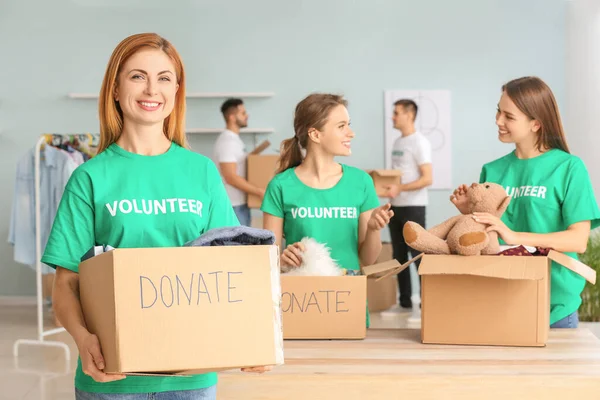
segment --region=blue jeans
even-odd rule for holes
[[[216,400],[217,385],[212,386],[207,388],[195,390],[173,391],[168,392],[152,393],[127,394],[115,393],[96,393],[86,392],[75,389],[76,400]]]
[[[551,328],[577,328],[579,320],[578,319],[578,314],[579,313],[575,312],[556,322],[549,327]]]
[[[251,226],[251,215],[250,210],[246,203],[242,205],[232,207],[240,223],[240,225],[247,226]]]

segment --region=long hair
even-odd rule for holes
[[[114,97],[114,91],[118,84],[117,79],[123,65],[131,56],[141,49],[146,48],[161,50],[170,58],[174,65],[177,82],[179,87],[175,97],[175,104],[172,112],[164,121],[163,130],[167,138],[183,147],[188,147],[184,124],[186,107],[185,98],[185,77],[183,63],[179,54],[170,42],[155,33],[143,33],[130,36],[119,43],[113,52],[108,63],[102,84],[99,100],[100,140],[98,154],[120,138],[123,127],[123,112]]]
[[[552,149],[558,149],[569,152],[557,103],[555,98],[549,86],[538,77],[523,77],[511,81],[503,85],[502,89],[515,104],[519,110],[532,120],[536,120],[541,124],[536,143],[538,150],[542,151]]]
[[[280,157],[279,159],[277,173],[282,172],[290,168],[296,167],[302,163],[303,159],[302,149],[306,149],[308,142],[308,132],[311,128],[321,130],[327,122],[330,112],[336,107],[340,105],[347,106],[347,102],[341,95],[331,94],[313,93],[302,100],[296,107],[294,117],[294,128],[295,134],[292,138],[286,139],[281,143]]]

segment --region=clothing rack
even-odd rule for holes
[[[64,349],[67,361],[70,361],[70,349],[65,343],[58,341],[51,341],[45,340],[46,337],[66,331],[64,327],[56,328],[48,330],[44,330],[43,321],[43,307],[42,278],[42,266],[41,259],[42,253],[41,244],[40,221],[41,217],[40,194],[40,171],[41,149],[46,145],[60,146],[63,143],[67,142],[71,143],[78,142],[92,147],[97,146],[99,139],[99,134],[74,134],[70,135],[60,134],[45,134],[40,137],[35,145],[34,160],[34,188],[35,210],[35,248],[37,307],[37,339],[20,339],[16,340],[13,346],[13,353],[14,357],[18,357],[19,346],[23,344],[38,345],[50,347],[58,347]]]

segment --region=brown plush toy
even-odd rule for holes
[[[417,223],[410,221],[403,226],[404,241],[411,247],[426,254],[431,254],[490,255],[496,254],[500,251],[497,232],[486,232],[487,225],[474,221],[472,212],[487,212],[500,218],[507,208],[511,199],[502,186],[492,183],[483,183],[481,184],[474,184],[466,191],[469,207],[469,214],[455,216],[430,229],[426,230]]]

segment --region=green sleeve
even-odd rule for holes
[[[272,215],[280,218],[284,218],[284,211],[283,196],[281,184],[279,179],[275,176],[269,183],[265,192],[265,195],[261,205],[261,211]]]
[[[362,173],[364,185],[363,192],[364,200],[362,204],[361,203],[360,213],[371,210],[380,206],[380,202],[378,197],[376,191],[373,180],[370,175],[363,171],[361,171]]]
[[[486,170],[486,166],[484,165],[482,169],[480,174],[479,183],[482,183],[486,182],[487,176]]]
[[[94,217],[95,213],[92,199],[92,185],[88,175],[78,169],[71,176],[66,186],[61,199],[41,261],[54,268],[61,267],[77,272],[81,257],[91,248],[95,245],[95,230]]]
[[[587,169],[581,159],[575,159],[570,167],[566,182],[564,199],[562,205],[562,216],[567,226],[583,221],[591,221],[591,230],[600,226],[600,213],[591,182]]]
[[[212,196],[210,200],[210,208],[208,218],[207,231],[211,229],[234,226],[239,226],[240,224],[227,193],[217,168],[213,161],[209,161],[207,165],[207,177],[206,181],[211,189]]]

